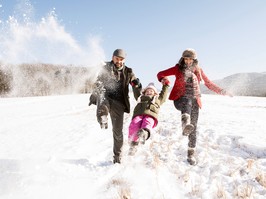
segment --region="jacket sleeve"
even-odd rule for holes
[[[135,100],[139,99],[138,98],[141,94],[141,88],[137,87],[136,89],[136,87],[132,87],[133,92]]]
[[[201,68],[201,74],[202,78],[204,81],[205,86],[210,90],[211,90],[218,94],[222,94],[223,90],[223,89],[218,86],[210,80],[208,78],[205,74]]]
[[[157,77],[158,81],[160,82],[164,77],[169,76],[175,75],[177,68],[176,70],[176,66],[174,66],[172,67],[162,71],[158,72]]]
[[[162,89],[159,95],[158,99],[160,100],[160,104],[162,104],[166,101],[169,87],[168,85],[164,85],[163,84]]]
[[[141,94],[142,86],[143,85],[139,82],[141,81],[137,78],[136,77],[133,71],[131,69],[130,72],[131,76],[129,82],[132,87],[133,93],[135,99],[136,101]]]
[[[105,82],[105,75],[107,68],[107,64],[103,65],[100,72],[97,76],[96,80],[93,85],[93,88],[92,93],[89,99],[89,107],[92,104],[96,105],[97,103],[98,96],[101,91],[103,91]]]

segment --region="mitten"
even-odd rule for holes
[[[88,106],[92,105],[92,104],[96,105],[97,100],[97,96],[96,95],[92,93],[89,100],[90,100]]]

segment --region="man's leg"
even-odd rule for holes
[[[114,163],[120,163],[121,157],[121,149],[123,145],[123,134],[122,129],[123,131],[124,110],[124,106],[121,104],[116,102],[112,102],[111,105],[110,111],[110,115],[112,123],[113,129],[113,135],[114,143],[113,147],[114,159]]]
[[[101,128],[103,129],[107,129],[108,127],[108,113],[109,111],[108,106],[107,106],[103,104],[99,106],[97,106],[97,120],[100,125]]]
[[[108,127],[108,115],[110,108],[109,100],[106,98],[102,98],[102,99],[98,97],[97,102],[97,108],[96,112],[97,120],[100,125],[102,129],[107,129]]]

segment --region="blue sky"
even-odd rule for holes
[[[126,50],[128,55],[126,64],[134,69],[135,74],[146,84],[151,81],[156,81],[157,72],[172,66],[178,61],[183,51],[187,48],[193,48],[197,51],[200,64],[204,71],[210,79],[219,79],[232,74],[244,72],[266,72],[266,49],[266,1],[260,0],[225,0],[221,1],[215,0],[192,0],[188,1],[174,0],[97,0],[84,1],[40,0],[0,0],[0,19],[4,24],[9,16],[17,16],[18,6],[26,6],[19,11],[31,14],[31,19],[38,22],[50,12],[54,11],[57,17],[57,21],[79,46],[84,45],[89,37],[97,37],[100,41],[99,45],[103,49],[106,61],[111,59],[112,51],[117,48],[122,48]]]

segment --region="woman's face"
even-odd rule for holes
[[[185,57],[184,60],[185,64],[189,67],[192,66],[194,60],[191,58]]]

